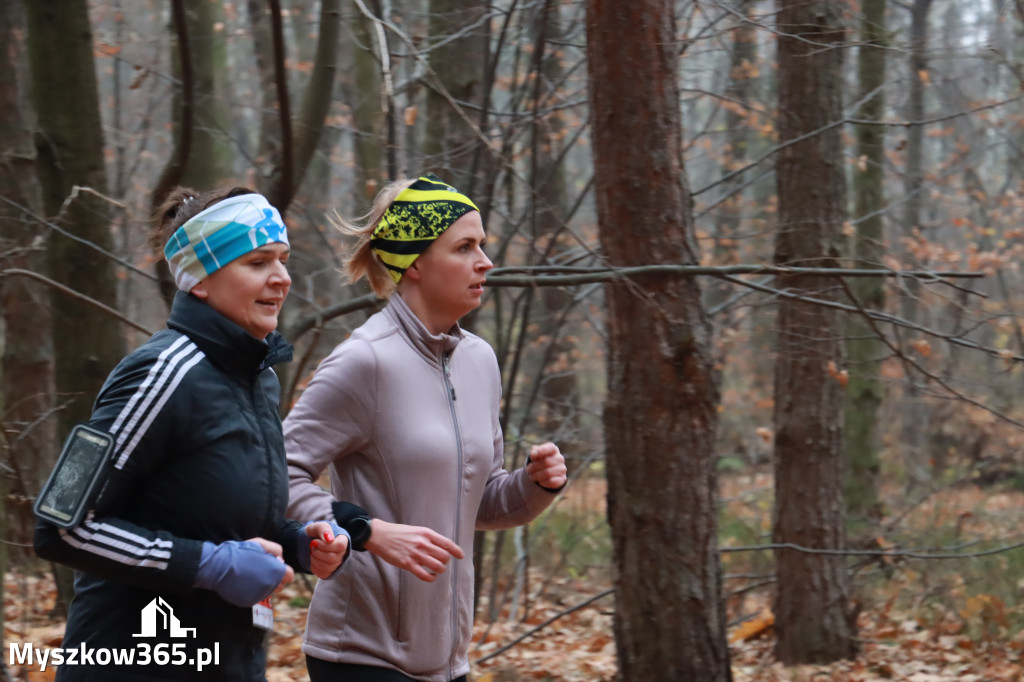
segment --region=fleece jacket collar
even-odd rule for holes
[[[463,337],[463,332],[457,323],[446,332],[434,335],[429,331],[397,292],[390,296],[388,304],[383,313],[392,320],[401,335],[413,348],[420,355],[429,363],[441,369],[443,356],[451,354]]]

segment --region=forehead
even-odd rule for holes
[[[458,219],[446,230],[438,237],[438,242],[453,242],[465,239],[473,239],[477,241],[482,241],[485,237],[485,232],[482,223],[480,213],[476,211],[471,211]]]
[[[290,247],[286,244],[279,242],[272,242],[259,247],[243,255],[243,256],[279,256],[287,254],[290,252]]]

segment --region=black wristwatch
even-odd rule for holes
[[[372,532],[371,520],[368,516],[362,515],[351,518],[346,526],[342,526],[350,533],[352,548],[357,551],[365,551],[365,543],[370,539]]]
[[[372,533],[371,518],[363,508],[348,502],[337,501],[332,504],[332,508],[337,524],[349,533],[351,540],[351,548],[358,552],[366,551],[365,544],[370,538]]]

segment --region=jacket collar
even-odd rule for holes
[[[286,362],[292,360],[292,348],[277,331],[273,332],[264,340],[257,339],[204,302],[188,293],[178,291],[175,296],[167,326],[186,335],[209,357],[220,367],[229,372],[248,375],[258,372],[280,362]]]
[[[387,307],[383,311],[396,326],[401,336],[422,356],[430,363],[440,368],[444,356],[453,352],[458,343],[465,335],[457,323],[446,332],[439,334],[432,334],[397,292],[390,296]]]

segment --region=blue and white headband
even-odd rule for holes
[[[186,293],[208,276],[238,257],[269,243],[278,242],[288,245],[287,230],[279,212],[262,195],[251,193],[226,199],[197,214],[174,232],[164,249],[164,254],[178,288]]]

